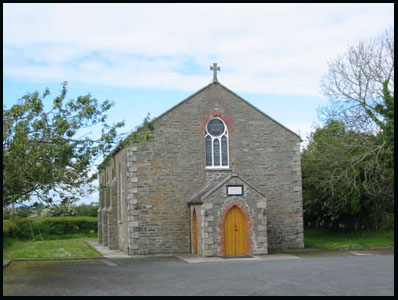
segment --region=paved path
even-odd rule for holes
[[[100,245],[98,241],[88,240],[86,242],[97,250],[106,258],[141,258],[164,257],[176,257],[186,262],[191,263],[218,262],[244,261],[263,260],[296,259],[303,256],[335,256],[346,255],[363,256],[387,254],[393,254],[393,247],[377,248],[369,248],[350,250],[326,250],[314,248],[309,248],[286,251],[283,253],[263,255],[259,255],[248,257],[225,258],[219,257],[202,257],[192,254],[171,254],[161,255],[163,254],[155,255],[139,255],[129,256],[124,252],[117,249],[115,250],[111,250],[106,246]]]
[[[139,258],[143,258],[166,257],[176,257],[186,262],[191,263],[216,262],[246,261],[259,260],[264,260],[287,259],[294,259],[299,257],[287,254],[280,254],[266,255],[247,257],[222,258],[220,257],[202,257],[192,254],[183,254],[151,255],[140,255],[128,256],[126,253],[119,250],[111,250],[107,247],[99,244],[98,241],[85,241],[92,246],[98,251],[106,258],[132,258],[130,259]]]
[[[98,251],[105,257],[112,258],[125,257],[125,258],[129,257],[126,253],[117,249],[115,250],[111,250],[106,246],[101,245],[97,242],[99,241],[91,240],[86,240],[86,244],[87,243],[93,247]]]
[[[175,295],[394,295],[394,262],[393,249],[382,251],[357,250],[330,252],[305,251],[279,255],[280,260],[260,257],[249,260],[210,260],[199,263],[187,263],[192,257],[179,258],[175,257],[122,257],[79,260],[14,262],[3,271],[3,295]]]

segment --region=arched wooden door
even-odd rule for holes
[[[194,208],[193,213],[192,223],[193,229],[192,242],[193,252],[194,254],[198,254],[198,229],[197,220],[196,211]]]
[[[224,231],[225,251],[225,255],[229,256],[240,255],[246,255],[247,251],[247,247],[246,246],[247,242],[246,233],[246,220],[243,214],[237,206],[233,206],[229,211],[225,219],[224,226]]]

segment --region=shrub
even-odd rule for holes
[[[54,205],[50,207],[43,208],[40,212],[40,217],[49,217],[72,216],[78,216],[97,217],[99,205],[97,204],[89,204],[91,205],[83,204],[76,206],[77,205],[67,203],[67,204]]]
[[[97,218],[91,217],[48,217],[46,218],[27,218],[3,221],[3,236],[4,238],[8,237],[22,239],[40,239],[44,236],[52,235],[83,234],[97,233]]]
[[[52,206],[44,209],[41,211],[40,216],[45,217],[51,217],[70,216],[77,216],[76,207],[77,206],[69,203],[60,203],[62,204]]]
[[[76,212],[77,216],[84,216],[93,217],[97,217],[99,205],[97,204],[93,205],[93,204],[88,205],[82,204],[76,207]]]

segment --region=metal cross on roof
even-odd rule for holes
[[[210,66],[210,70],[213,70],[213,82],[217,82],[218,81],[217,78],[217,71],[220,71],[220,67],[217,66],[217,63],[213,63],[213,66]]]

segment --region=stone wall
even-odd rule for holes
[[[104,246],[108,246],[109,241],[108,236],[108,220],[109,214],[108,210],[110,199],[110,189],[109,187],[105,187],[103,188],[104,192],[104,206],[102,210],[102,230],[103,244]]]
[[[224,184],[209,196],[203,203],[201,213],[203,220],[201,224],[203,233],[203,256],[225,256],[224,229],[224,221],[227,214],[233,206],[237,206],[246,217],[247,255],[268,254],[267,230],[266,199],[252,188],[243,182],[238,178],[233,177],[228,182]],[[242,196],[228,196],[226,186],[235,184],[243,185],[244,192]],[[208,216],[203,216],[207,210]]]
[[[232,171],[241,176],[260,191],[267,198],[267,228],[268,248],[303,247],[303,232],[299,138],[218,83],[214,83],[206,87],[157,118],[155,123],[154,140],[146,141],[125,148],[126,186],[125,194],[127,207],[128,237],[128,254],[185,253],[190,253],[191,237],[190,212],[186,201],[213,178]],[[205,154],[204,131],[208,120],[214,116],[222,117],[228,127],[230,163],[230,170],[205,170]],[[118,152],[115,163],[119,164]]]
[[[118,240],[118,248],[123,251],[128,252],[129,241],[128,228],[129,227],[128,220],[128,213],[127,192],[128,188],[127,173],[127,167],[126,169],[127,162],[126,157],[127,149],[123,149],[115,155],[115,163],[117,187],[118,192],[117,211]]]
[[[104,204],[104,191],[101,189],[100,188],[99,195],[99,207],[97,215],[98,225],[98,242],[101,244],[103,244],[103,236],[102,221],[103,217],[102,215],[102,211]],[[100,176],[100,183],[102,182]]]
[[[123,187],[123,183],[126,182],[125,154],[126,150],[120,150],[106,167],[104,171],[100,172],[99,180],[100,184],[99,196],[98,225],[98,239],[99,243],[107,246],[111,249],[120,249],[127,252],[128,242],[127,227],[128,229],[127,214],[126,191],[127,185]]]
[[[167,174],[162,179],[162,183],[167,182],[176,185],[175,191],[176,202],[181,202],[195,193],[212,178],[234,172],[246,179],[268,198],[268,245],[270,249],[276,248],[303,247],[303,227],[301,185],[300,142],[299,138],[231,92],[217,84],[213,84],[159,118],[155,131],[157,138],[152,148],[158,164]],[[210,117],[218,115],[223,118],[229,129],[229,136],[230,170],[205,170],[204,141],[204,129]],[[155,169],[152,174],[156,174]]]
[[[111,183],[110,187],[108,188],[110,197],[109,200],[109,205],[107,209],[108,217],[108,247],[111,249],[117,249],[118,247],[118,235],[117,214],[117,210],[118,194],[117,183],[116,178],[114,178]]]

